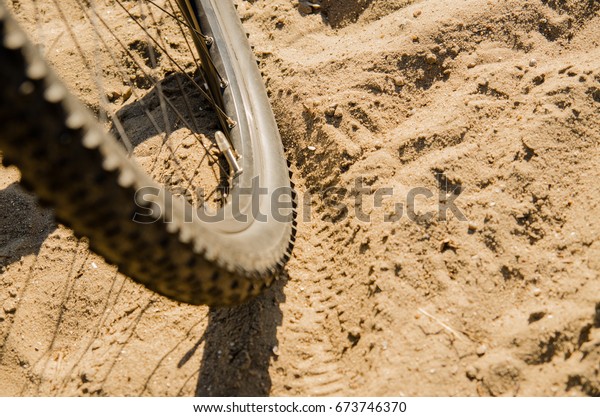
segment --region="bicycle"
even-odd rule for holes
[[[3,165],[16,165],[21,171],[23,185],[34,192],[42,203],[53,207],[58,220],[89,240],[90,248],[118,267],[120,271],[162,295],[190,304],[229,305],[240,303],[260,293],[280,275],[292,252],[296,229],[296,198],[278,130],[260,73],[234,5],[230,1],[204,0],[163,0],[115,0],[113,5],[80,0],[69,2],[83,12],[80,20],[66,18],[65,3],[56,1],[40,4],[32,2],[36,26],[45,28],[44,16],[58,15],[67,28],[59,35],[47,29],[53,39],[44,52],[51,50],[60,42],[70,45],[81,54],[82,74],[88,73],[101,92],[93,106],[99,120],[69,90],[49,66],[38,48],[31,43],[4,2],[0,2],[0,100],[0,147]],[[125,89],[105,94],[102,77],[108,70],[84,54],[73,26],[86,24],[95,36],[96,54],[118,63],[113,66],[123,80]],[[139,28],[144,37],[127,44],[110,26],[110,14],[119,9]],[[211,140],[197,122],[199,96],[215,108],[219,127]],[[161,185],[132,159],[138,148],[146,146],[137,160],[155,159],[154,167],[165,152],[164,164],[175,167],[170,175],[159,174]],[[137,136],[131,117],[142,118],[159,133],[151,139]],[[208,196],[198,185],[209,178],[214,183]],[[171,55],[188,55],[186,65],[179,65]],[[159,75],[160,60],[168,61],[169,70]],[[113,114],[115,100],[127,105]],[[172,26],[167,37],[164,22],[168,19]],[[168,38],[179,30],[182,38]],[[203,157],[189,149],[203,149]],[[103,7],[110,12],[104,16],[99,11]],[[56,11],[48,11],[52,2]]]

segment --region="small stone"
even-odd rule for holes
[[[131,87],[127,87],[123,93],[122,96],[123,102],[126,102],[132,95],[132,91]]]
[[[485,345],[481,345],[477,348],[476,352],[478,356],[484,356],[486,354],[487,350],[487,346]]]
[[[361,338],[361,330],[358,328],[354,328],[348,331],[348,338],[351,342],[354,345],[358,343],[358,342]]]
[[[422,13],[422,11],[420,10],[415,10],[413,13],[413,17],[416,18],[418,18]]]
[[[540,296],[542,292],[541,289],[536,287],[536,288],[533,289],[533,295],[536,297]]]
[[[471,232],[475,232],[479,229],[479,225],[475,222],[469,222],[468,225],[468,230]]]
[[[406,83],[405,79],[401,77],[394,77],[393,81],[394,83],[397,87],[401,87],[405,85]]]
[[[476,368],[472,365],[468,365],[466,368],[466,376],[471,380],[475,379],[477,376],[478,372]]]
[[[275,23],[275,27],[280,29],[284,27],[286,22],[284,18],[283,17],[279,17],[276,21]]]
[[[342,118],[343,117],[343,113],[342,109],[338,107],[339,108],[336,108],[334,115],[334,117],[338,118]]]
[[[420,42],[418,41],[420,40],[418,35],[412,35],[411,38],[412,42],[416,43]]]
[[[335,114],[338,104],[333,104],[327,108],[325,112],[326,116],[331,117],[333,117]]]
[[[489,80],[487,78],[481,77],[483,78],[478,79],[478,85],[479,87],[484,88],[489,86]]]
[[[306,148],[310,151],[316,151],[317,148],[314,146],[309,146]]]
[[[182,142],[182,147],[186,149],[190,149],[191,148],[197,143],[197,139],[195,137],[189,136],[191,137],[185,138]]]
[[[111,102],[115,102],[120,96],[121,98],[121,93],[117,91],[112,91],[107,94],[107,99]]]
[[[432,65],[436,63],[437,63],[437,56],[435,55],[436,54],[430,53],[426,55],[425,59],[428,64]]]
[[[280,352],[278,346],[274,346],[272,349],[272,351],[275,356],[279,356],[280,354]]]
[[[530,59],[529,64],[530,67],[536,67],[537,65],[537,60],[535,58],[531,58],[533,59]]]
[[[13,314],[16,312],[17,308],[16,303],[14,300],[15,299],[10,299],[6,301],[3,306],[3,311],[7,314]]]

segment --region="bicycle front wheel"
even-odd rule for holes
[[[131,50],[137,50],[146,61],[135,70],[137,78],[130,77],[135,96],[138,78],[150,82],[153,94],[131,99],[125,110],[106,111],[107,96],[102,94],[95,112],[101,116],[100,124],[89,110],[74,97],[46,63],[37,47],[30,43],[4,4],[0,2],[0,76],[4,83],[0,93],[0,144],[4,164],[14,164],[21,170],[23,183],[54,209],[58,219],[72,228],[76,234],[89,238],[91,248],[119,267],[121,271],[155,291],[174,299],[193,304],[228,305],[239,303],[257,294],[279,276],[291,253],[295,230],[295,198],[280,138],[259,71],[233,4],[227,1],[199,0],[191,6],[198,28],[184,20],[168,0],[159,8],[187,31],[190,26],[193,34],[201,31],[211,60],[201,60],[202,78],[196,76],[192,66],[172,68],[165,72],[174,89],[152,71],[156,67],[157,57],[171,55],[159,32],[153,37],[147,21],[160,25],[151,12],[135,14],[124,2],[116,1],[146,33],[145,42],[118,43],[127,53],[124,59],[130,63],[137,61]],[[160,135],[159,147],[166,146],[170,153],[168,162],[183,171],[182,177],[190,184],[203,173],[196,167],[188,174],[178,149],[184,149],[192,142],[185,138],[171,147],[170,141],[177,139],[177,125],[187,125],[198,137],[193,117],[197,109],[190,103],[189,90],[215,105],[223,134],[216,134],[222,139],[204,144],[205,134],[199,140],[213,166],[220,167],[218,204],[209,207],[204,194],[174,191],[173,184],[136,163],[137,138],[126,130],[136,123],[119,118],[136,112],[149,119]],[[102,26],[110,27],[110,20],[101,16],[96,8],[75,0],[103,45]],[[235,173],[224,151],[229,149],[240,169]],[[64,24],[69,25],[58,3],[54,1]],[[84,56],[84,66],[98,69]],[[118,135],[119,141],[106,131],[107,126]],[[181,108],[172,103],[183,100]],[[95,74],[95,84],[102,85]],[[106,52],[114,55],[107,44]]]

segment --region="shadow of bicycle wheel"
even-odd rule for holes
[[[35,197],[25,191],[16,181],[0,191],[0,267],[6,266],[29,254],[37,254],[46,237],[55,230],[57,226],[54,220],[52,211],[39,206]]]
[[[197,396],[219,396],[242,397],[268,396],[271,390],[271,378],[269,372],[269,366],[272,358],[276,358],[277,346],[277,328],[282,321],[281,303],[286,302],[283,290],[287,277],[277,282],[273,287],[257,298],[241,306],[230,308],[211,309],[207,328],[202,338],[204,342],[204,351],[195,392]]]
[[[182,128],[187,128],[191,134],[202,134],[212,138],[218,127],[218,117],[208,102],[198,90],[197,86],[201,81],[188,74],[174,73],[165,77],[153,87],[138,93],[117,111],[114,116],[121,124],[122,132],[126,133],[126,139],[135,148],[153,136],[170,133]],[[110,133],[121,141],[125,141],[113,120]]]

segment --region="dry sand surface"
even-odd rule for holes
[[[600,2],[591,0],[388,0],[323,0],[312,5],[294,0],[242,1],[238,9],[254,44],[303,202],[296,249],[286,277],[260,298],[238,308],[215,310],[178,304],[154,294],[115,271],[66,228],[53,224],[51,211],[41,209],[18,185],[19,173],[13,168],[0,170],[0,395],[403,395],[528,396],[600,395],[600,193]],[[413,189],[431,191],[407,207],[408,196]],[[57,65],[64,78],[78,78],[77,68]],[[426,214],[444,207],[457,207],[444,218]],[[357,178],[369,192],[356,193]],[[358,217],[359,209],[370,221]]]

